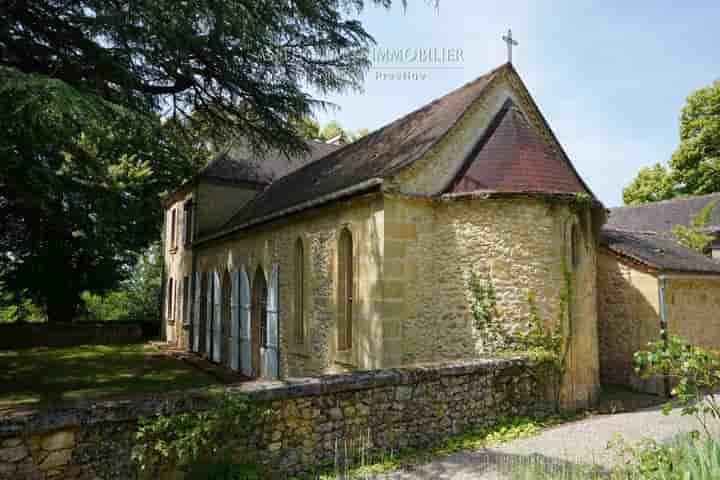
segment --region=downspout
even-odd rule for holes
[[[668,341],[667,318],[667,314],[665,297],[667,282],[667,276],[661,274],[658,278],[659,308],[661,334],[661,338],[663,342],[664,348],[667,351],[669,345]],[[664,396],[669,397],[670,395],[670,383],[668,373],[666,371],[663,380],[663,391]]]

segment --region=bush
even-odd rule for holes
[[[694,345],[676,336],[672,336],[668,339],[650,343],[648,350],[635,353],[636,371],[645,378],[656,377],[665,379],[675,385],[670,393],[675,397],[675,402],[682,407],[681,414],[686,415],[694,415],[702,425],[706,433],[710,434],[708,419],[720,420],[720,400],[713,394],[720,389],[720,354]],[[673,406],[671,402],[666,402],[663,413],[668,414]]]
[[[248,474],[256,470],[253,466],[236,462],[236,454],[245,446],[249,434],[256,428],[258,411],[254,404],[241,394],[226,393],[214,399],[206,409],[168,416],[162,415],[140,419],[132,456],[140,470],[141,478],[159,478],[163,472],[179,471],[186,473],[188,478],[219,479],[254,478]]]

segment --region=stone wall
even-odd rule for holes
[[[118,344],[140,342],[143,337],[143,327],[139,324],[108,323],[92,324],[23,324],[0,324],[0,349],[6,350],[23,348],[46,347],[66,347],[90,344]]]
[[[388,453],[399,448],[426,446],[471,427],[489,426],[503,416],[546,414],[555,411],[555,377],[525,358],[517,357],[332,375],[280,383],[256,382],[229,388],[233,392],[245,394],[272,412],[259,423],[255,434],[246,440],[245,455],[262,465],[269,476],[281,479],[333,459],[350,444],[363,444],[367,452]],[[177,397],[104,402],[74,408],[20,413],[5,412],[0,423],[0,479],[133,479],[136,474],[129,458],[137,417],[157,412],[175,413],[204,407],[206,399],[197,392]]]
[[[697,278],[685,279],[671,278],[666,281],[666,309],[668,324],[668,331],[673,335],[677,335],[695,344],[708,349],[720,350],[720,278],[709,278]]]
[[[661,385],[654,380],[642,379],[634,373],[634,353],[646,347],[648,342],[660,340],[660,325],[658,287],[658,280],[651,272],[643,270],[640,266],[625,263],[612,253],[600,251],[598,261],[598,333],[600,345],[600,361],[601,381],[604,383],[630,386],[638,390],[653,393],[660,393]]]
[[[549,202],[536,198],[494,198],[472,197],[441,200],[397,196],[385,198],[385,263],[383,283],[385,314],[383,318],[386,363],[393,365],[472,357],[488,352],[492,347],[485,344],[473,321],[469,283],[473,270],[495,286],[501,322],[512,332],[527,329],[532,301],[542,322],[548,330],[563,321],[565,332],[571,330],[567,364],[568,368],[563,395],[569,408],[587,406],[595,400],[599,388],[596,310],[596,253],[594,233],[588,221],[584,222],[563,202]],[[569,231],[573,224],[580,226],[579,265],[571,267]],[[572,299],[563,301],[563,291],[567,290],[566,274],[571,285]]]

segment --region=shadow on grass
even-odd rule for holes
[[[19,406],[46,406],[86,399],[132,396],[138,394],[159,393],[190,388],[197,388],[218,384],[215,379],[180,360],[164,355],[155,347],[143,343],[127,345],[89,345],[66,348],[40,348],[0,352],[0,408],[9,408]]]

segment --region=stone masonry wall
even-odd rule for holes
[[[648,342],[658,340],[660,336],[660,322],[658,301],[658,281],[655,276],[637,266],[632,266],[621,261],[613,254],[601,250],[598,256],[598,332],[600,347],[600,365],[601,379],[603,383],[630,386],[641,391],[659,394],[661,385],[655,381],[642,379],[634,373],[633,353],[646,347]]]
[[[527,358],[518,357],[421,366],[409,368],[336,374],[284,383],[252,382],[229,390],[245,394],[273,412],[261,420],[254,435],[245,440],[244,459],[251,458],[263,466],[269,477],[282,478],[305,471],[314,465],[332,460],[350,444],[363,444],[368,452],[388,452],[404,447],[423,447],[471,427],[489,426],[503,416],[546,414],[555,411],[555,377],[536,368]],[[204,407],[206,399],[197,392],[178,397],[102,402],[74,408],[20,413],[5,413],[0,424],[0,479],[134,479],[136,475],[130,457],[137,416],[157,413],[175,413]]]
[[[720,297],[720,278],[708,278],[706,279],[667,279],[666,296],[666,302],[668,325],[668,330],[670,334],[679,336],[695,344],[708,349],[720,350]]]
[[[495,288],[501,321],[511,330],[518,331],[528,327],[532,295],[539,317],[549,330],[562,321],[566,332],[571,329],[566,378],[563,393],[568,408],[589,406],[595,399],[598,391],[598,352],[596,336],[596,250],[592,230],[589,226],[580,234],[578,267],[569,266],[569,231],[573,224],[583,225],[578,216],[562,203],[550,203],[534,198],[517,198],[497,199],[471,198],[442,201],[398,196],[386,198],[385,206],[384,324],[386,365],[394,365],[472,357],[489,351],[474,324],[469,286],[470,273],[475,270],[483,279],[491,280]],[[565,283],[564,262],[572,276],[572,298],[565,307],[561,298]],[[572,309],[572,327],[566,311]]]

